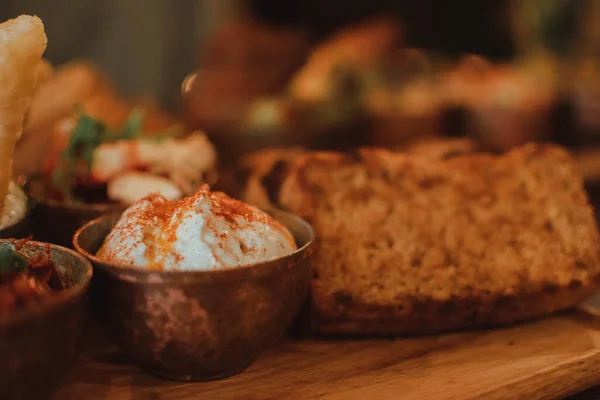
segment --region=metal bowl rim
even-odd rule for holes
[[[79,236],[90,227],[115,217],[115,214],[104,215],[90,221],[77,230],[73,237],[73,245],[77,251],[91,261],[93,265],[121,279],[132,281],[144,280],[149,284],[153,282],[147,282],[149,276],[160,277],[155,283],[160,284],[181,282],[186,283],[206,283],[223,280],[244,280],[253,279],[283,269],[287,261],[306,254],[313,245],[315,237],[313,228],[307,221],[293,214],[272,207],[266,212],[272,212],[283,214],[299,223],[308,234],[308,239],[305,244],[298,248],[293,252],[282,257],[268,260],[262,262],[214,270],[196,270],[192,271],[162,270],[149,270],[143,267],[137,267],[128,265],[108,263],[82,248],[79,242]],[[278,221],[284,225],[283,221]]]

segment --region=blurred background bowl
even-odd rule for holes
[[[72,239],[74,234],[79,227],[88,222],[103,215],[125,210],[126,206],[119,204],[87,204],[73,205],[65,204],[55,201],[49,200],[47,201],[37,201],[32,214],[32,224],[35,239],[55,244],[66,247],[72,248]]]
[[[34,204],[31,214],[31,229],[36,240],[51,243],[70,248],[73,246],[73,234],[84,224],[103,215],[121,212],[126,208],[126,205],[118,203],[92,203],[70,204],[51,199],[45,199],[43,196],[43,184],[39,178],[31,178],[25,185],[26,192],[32,200]]]
[[[280,211],[272,211],[271,215],[286,226],[294,236],[299,250],[280,259],[232,269],[205,271],[158,271],[107,264],[94,256],[118,219],[117,215],[99,218],[82,227],[75,235],[74,244],[78,251],[90,259],[94,266],[93,302],[101,307],[101,319],[116,344],[137,363],[149,372],[168,379],[187,381],[197,381],[219,379],[239,373],[251,364],[259,353],[282,337],[299,311],[308,290],[311,273],[311,257],[313,231],[309,224],[297,217]]]
[[[51,258],[62,280],[69,286],[60,292],[43,299],[33,307],[18,309],[6,316],[0,317],[0,391],[2,399],[16,399],[20,400],[39,399],[47,399],[60,385],[74,364],[80,352],[86,311],[86,295],[92,274],[92,267],[88,260],[74,251],[62,247],[31,241],[24,245],[21,252],[28,257],[43,254],[49,246]],[[8,246],[10,241],[0,239],[0,246]]]

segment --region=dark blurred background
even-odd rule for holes
[[[328,147],[339,144],[395,147],[396,140],[426,134],[479,137],[501,151],[529,140],[555,140],[565,145],[580,146],[590,140],[600,143],[600,35],[600,8],[596,0],[339,0],[176,0],[5,0],[0,3],[0,18],[6,19],[24,13],[39,15],[45,24],[49,41],[46,57],[55,65],[82,58],[97,64],[126,98],[153,98],[166,109],[177,113],[191,126],[205,130],[218,145],[249,141],[241,147],[245,151],[272,145],[309,143],[309,147]],[[299,75],[304,85],[317,83],[325,88],[313,104],[293,90]],[[399,28],[393,34],[381,23],[368,33],[359,24],[381,14],[396,21]],[[369,52],[369,46],[355,52],[366,39],[384,52],[365,63],[349,53]],[[334,41],[336,61],[318,51]],[[329,65],[316,74],[310,63],[315,61]],[[477,54],[481,60],[464,64],[466,54]],[[340,66],[353,76],[348,80],[337,72]],[[329,136],[328,146],[312,139]],[[344,44],[340,37],[351,36],[354,43]],[[352,89],[361,78],[361,89]],[[383,42],[393,37],[394,45]],[[238,154],[232,148],[224,154]],[[409,70],[416,65],[417,75]]]
[[[198,48],[218,27],[246,9],[264,23],[305,28],[313,41],[319,40],[343,26],[374,14],[391,13],[402,19],[408,45],[458,53],[465,52],[481,53],[496,59],[505,59],[510,56],[512,47],[507,27],[506,0],[460,0],[451,2],[443,0],[359,0],[329,1],[307,0],[251,0],[247,2],[228,0],[179,0],[175,1],[153,0],[3,0],[0,4],[0,18],[7,19],[23,13],[39,15],[44,21],[49,39],[49,45],[46,55],[51,62],[58,64],[77,58],[86,58],[98,63],[127,95],[151,95],[170,108],[178,107],[179,100],[179,88],[182,78],[203,60]]]
[[[458,53],[468,52],[484,54],[497,59],[505,59],[511,55],[512,47],[508,28],[507,9],[508,2],[504,0],[460,0],[456,1],[428,0],[413,1],[407,0],[352,0],[342,1],[294,0],[285,2],[274,0],[251,0],[249,5],[252,12],[265,22],[307,27],[311,32],[314,39],[320,39],[343,26],[377,14],[393,14],[399,17],[403,22],[408,46],[420,47],[443,51]]]

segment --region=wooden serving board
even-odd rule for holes
[[[144,374],[113,349],[82,361],[72,378],[53,400],[204,399],[365,399],[370,400],[383,399],[548,399],[561,398],[600,384],[600,318],[580,311],[571,311],[548,319],[510,328],[407,339],[345,340],[312,340],[296,341],[287,339],[261,356],[249,369],[239,375],[220,381],[201,383],[169,382]]]

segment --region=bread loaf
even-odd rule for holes
[[[435,157],[373,149],[360,149],[354,156],[336,153],[309,153],[296,157],[277,194],[278,205],[307,219],[315,228],[317,239],[309,312],[310,327],[314,332],[330,334],[403,335],[425,334],[459,329],[510,324],[543,316],[575,305],[597,290],[600,284],[599,238],[595,219],[574,160],[566,151],[557,146],[529,144],[502,155],[471,154],[465,155],[441,153]]]
[[[250,153],[241,159],[235,171],[225,178],[226,182],[224,190],[258,207],[265,208],[278,206],[279,191],[283,182],[297,159],[302,155],[307,154],[308,150],[298,147],[272,148]],[[407,152],[425,158],[445,158],[474,152],[477,148],[477,144],[468,138],[452,139],[433,139],[429,138],[412,142],[401,148],[395,149],[396,152]]]

